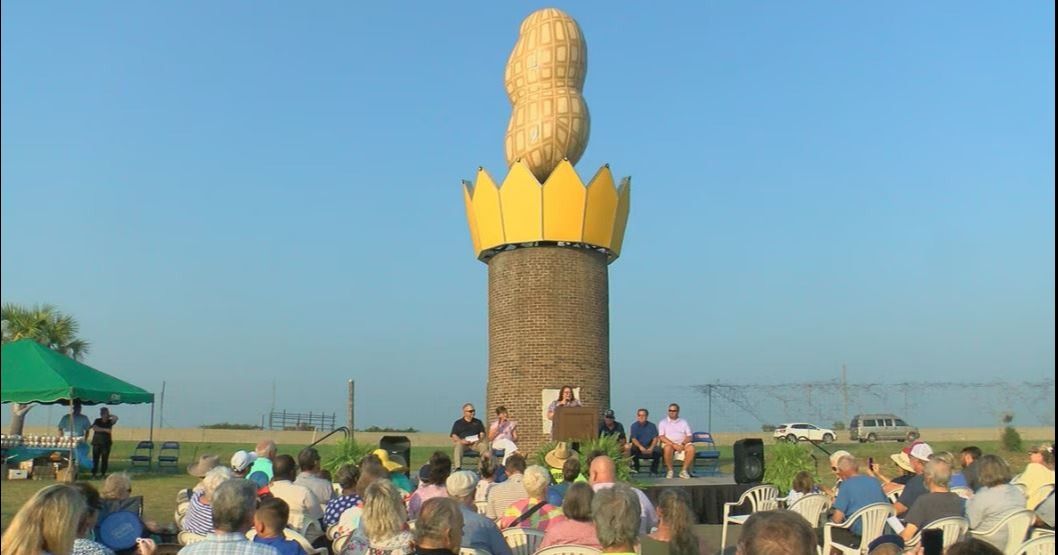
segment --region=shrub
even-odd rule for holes
[[[776,444],[768,446],[766,450],[766,461],[764,482],[775,485],[783,496],[787,494],[797,473],[804,471],[810,472],[818,483],[819,478],[816,472],[816,463],[809,452],[806,446],[798,443],[789,443],[781,442]]]
[[[375,449],[374,445],[361,444],[351,439],[344,439],[335,445],[334,453],[322,464],[323,468],[334,474],[342,466],[346,464],[358,464],[361,459]]]
[[[836,431],[842,431],[846,429],[846,424],[842,421],[835,421],[832,425],[832,429]]]
[[[623,456],[620,445],[616,439],[607,436],[587,441],[579,442],[579,450],[583,476],[588,477],[589,473],[588,456],[595,451],[600,451],[615,461],[617,480],[624,482],[629,482],[631,477],[631,469],[629,465],[630,458]],[[557,442],[550,442],[541,446],[530,458],[530,463],[548,467],[544,456],[555,447]]]
[[[767,433],[773,432],[776,430],[777,426],[772,424],[762,424],[761,428],[763,432],[769,432]]]
[[[1019,433],[1012,425],[1014,418],[1014,413],[1010,412],[1006,412],[1002,414],[1001,419],[1005,426],[1001,435],[1001,444],[1004,450],[1010,452],[1019,452],[1023,450],[1022,439]]]

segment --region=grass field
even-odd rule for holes
[[[180,489],[193,486],[198,480],[184,473],[185,466],[202,454],[217,454],[225,462],[237,449],[248,449],[246,444],[198,443],[185,443],[182,447],[179,473],[132,472],[133,495],[143,495],[145,503],[145,518],[165,524],[172,521],[175,494]],[[0,495],[0,518],[5,526],[27,497],[51,481],[24,480],[20,481],[4,481]],[[883,470],[891,476],[898,475],[898,470],[888,456],[903,447],[902,443],[882,442],[873,444],[834,444],[826,446],[827,450],[845,449],[862,458],[872,457],[883,466]],[[111,472],[128,469],[128,459],[134,447],[134,442],[116,442],[111,457]],[[436,448],[449,452],[449,446],[434,447],[417,446],[412,449],[412,466],[418,468]],[[829,474],[827,457],[821,450],[812,449],[819,462],[819,473],[826,485],[833,485],[833,479]],[[1001,453],[1017,473],[1027,462],[1027,453]],[[732,451],[730,446],[721,446],[720,470],[726,474],[732,471]],[[956,453],[968,443],[942,441],[930,443],[936,451],[948,450]],[[985,452],[999,453],[999,442],[976,442]],[[297,456],[298,446],[280,446],[280,452]],[[331,454],[331,446],[320,446],[321,454],[325,461]],[[766,443],[765,455],[767,464],[768,451]]]

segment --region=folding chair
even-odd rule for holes
[[[179,460],[179,454],[180,446],[179,442],[171,441],[162,442],[157,459],[157,465],[159,470],[166,468],[177,469]]]
[[[1014,555],[1026,537],[1035,517],[1035,513],[1027,509],[1010,511],[995,525],[987,530],[970,530],[971,536],[992,543],[991,540],[999,538],[1001,534],[1005,534],[1006,540],[1003,549],[1004,554]]]
[[[964,517],[949,517],[936,520],[925,525],[922,529],[940,529],[943,533],[943,548],[946,549],[961,539],[965,534],[969,527],[969,523]],[[915,547],[921,542],[921,529],[906,543],[906,547]]]
[[[130,457],[130,467],[133,468],[143,466],[149,471],[152,465],[154,446],[154,441],[139,441]]]
[[[719,471],[719,459],[720,453],[717,449],[710,432],[694,432],[692,435],[692,442],[695,448],[693,470],[697,473],[699,461],[705,461],[704,470],[703,475],[716,475]]]
[[[1055,535],[1049,534],[1025,541],[1017,550],[1017,555],[1052,555],[1055,551]]]
[[[535,529],[517,528],[509,528],[502,531],[503,536],[506,542],[511,549],[512,555],[533,555],[536,551],[544,536],[544,532]]]
[[[729,524],[740,525],[744,523],[753,512],[772,510],[777,508],[778,504],[777,500],[779,492],[775,486],[767,484],[753,487],[745,491],[736,502],[724,504],[721,552],[726,548],[727,529]],[[742,505],[748,501],[750,505],[750,512],[743,515],[730,515],[731,510]]]
[[[823,494],[809,494],[801,497],[788,507],[788,510],[799,514],[807,520],[813,528],[818,528],[821,522],[822,516],[830,507],[831,503],[828,497]]]
[[[830,522],[824,524],[824,541],[822,549],[822,554],[830,554],[834,548],[847,555],[858,555],[866,552],[870,542],[882,535],[888,517],[895,515],[893,505],[886,503],[875,503],[866,506],[857,511],[850,516],[841,524],[837,524]],[[836,528],[850,529],[857,520],[861,525],[861,541],[858,547],[849,547],[833,541],[832,536],[832,530]]]

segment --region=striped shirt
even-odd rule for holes
[[[488,502],[486,511],[486,515],[490,518],[497,519],[504,516],[507,508],[520,499],[524,499],[529,496],[523,484],[523,474],[511,474],[505,482],[494,485],[488,492]]]
[[[184,519],[183,524],[183,530],[201,535],[206,535],[213,532],[212,510],[211,505],[203,503],[201,499],[204,494],[202,491],[194,491],[190,499]]]
[[[530,516],[515,524],[515,520],[530,508],[540,503],[541,499],[529,498],[523,498],[509,506],[505,511],[498,524],[501,529],[513,527],[534,529],[545,532],[549,526],[565,520],[561,507],[557,507],[546,502]]]

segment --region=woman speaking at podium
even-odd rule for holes
[[[561,388],[557,399],[548,406],[547,417],[549,420],[553,420],[555,410],[559,407],[580,407],[583,405],[575,396],[572,386],[566,385]]]

